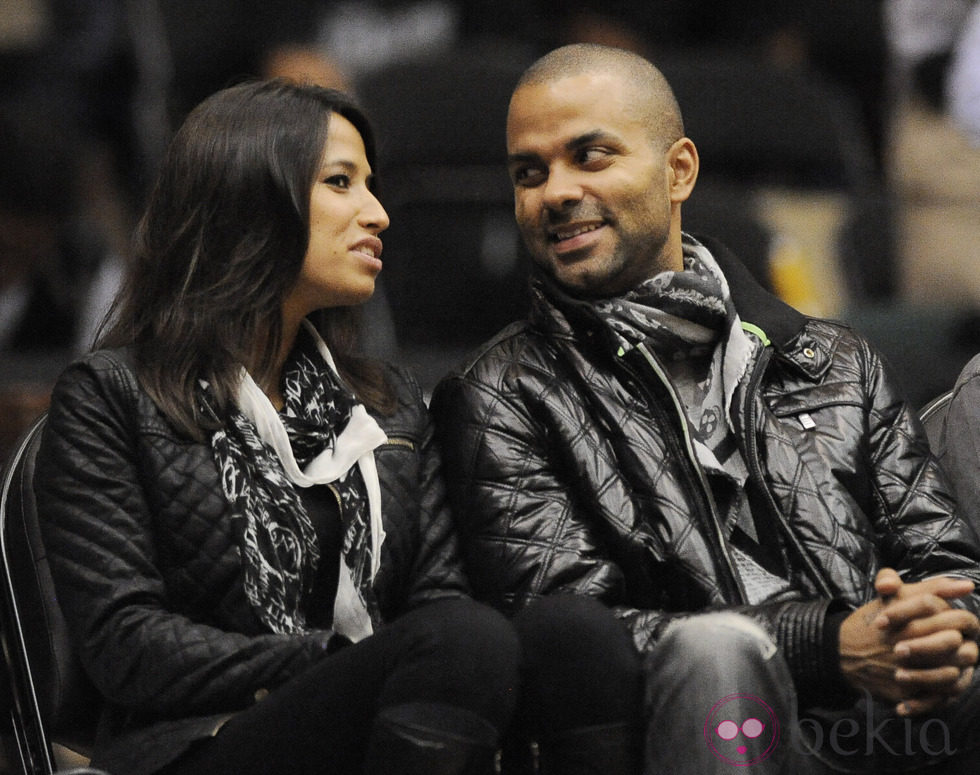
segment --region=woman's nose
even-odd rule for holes
[[[361,211],[361,215],[360,219],[361,223],[367,227],[375,228],[378,232],[383,231],[388,228],[390,221],[389,216],[380,201],[374,193],[369,191],[367,194],[367,199]]]

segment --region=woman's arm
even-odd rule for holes
[[[388,471],[382,482],[386,506],[413,524],[404,526],[406,532],[415,537],[406,563],[408,570],[406,605],[410,608],[439,598],[465,595],[469,588],[462,569],[456,532],[447,501],[440,454],[434,441],[432,422],[417,381],[406,372],[397,369],[392,376],[399,399],[399,408],[394,419],[394,425],[388,427],[389,444],[377,452],[379,465]]]
[[[326,655],[330,632],[316,632],[306,636],[264,635],[252,636],[223,630],[198,622],[179,612],[179,601],[172,600],[159,570],[154,518],[145,490],[155,484],[141,479],[137,457],[141,409],[149,399],[139,391],[131,371],[110,357],[97,354],[69,369],[56,386],[38,460],[35,482],[42,530],[61,606],[81,660],[95,684],[110,702],[142,712],[182,716],[238,709],[252,702],[257,690],[276,686]]]

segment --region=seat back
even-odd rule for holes
[[[938,451],[947,412],[954,392],[950,390],[941,394],[927,403],[918,413],[927,435],[930,446],[934,452]]]
[[[385,268],[379,279],[390,307],[401,352],[392,358],[412,366],[428,388],[426,361],[433,360],[432,375],[439,376],[460,357],[514,320],[524,317],[527,304],[527,260],[514,218],[513,190],[506,169],[505,120],[510,93],[523,68],[523,59],[479,49],[452,50],[386,66],[362,76],[356,87],[378,133],[379,195],[392,221],[383,235]]]
[[[57,763],[53,750],[54,743],[84,758],[89,758],[102,699],[84,673],[70,644],[65,622],[58,601],[39,529],[37,507],[33,488],[34,466],[44,421],[43,415],[24,435],[8,460],[0,491],[0,619],[5,663],[9,685],[10,713],[17,750],[25,773],[46,775],[55,771]]]
[[[820,293],[859,298],[887,298],[894,292],[896,235],[891,195],[877,172],[873,149],[852,96],[819,77],[816,72],[775,67],[759,58],[727,49],[690,51],[664,49],[654,59],[673,88],[683,113],[685,130],[697,145],[701,161],[698,188],[711,177],[744,187],[743,198],[752,199],[770,225],[804,247],[811,253],[820,277]]]

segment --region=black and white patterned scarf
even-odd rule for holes
[[[300,334],[283,370],[284,409],[278,413],[244,369],[238,404],[226,427],[214,433],[210,443],[234,520],[239,524],[247,598],[263,622],[275,633],[298,633],[307,630],[301,602],[312,588],[320,561],[333,562],[334,558],[320,558],[316,533],[295,486],[326,484],[337,494],[344,531],[340,578],[334,616],[334,629],[356,640],[370,632],[378,617],[372,589],[383,532],[380,521],[380,494],[372,450],[386,440],[385,434],[348,389],[342,386],[327,348],[311,325]],[[207,406],[208,388],[202,385],[203,400]]]
[[[663,362],[684,405],[690,430],[699,459],[707,469],[724,473],[743,482],[746,470],[736,447],[728,411],[733,393],[752,358],[758,342],[748,337],[742,329],[725,278],[708,250],[693,238],[684,234],[684,271],[663,271],[621,297],[595,302],[596,310],[617,335],[623,352],[645,342]]]
[[[688,234],[683,235],[684,271],[663,271],[620,298],[596,302],[597,312],[617,334],[622,353],[644,343],[659,356],[684,407],[696,458],[710,475],[716,502],[724,508],[723,516],[730,531],[738,527],[751,540],[742,548],[733,542],[730,550],[749,600],[757,603],[777,599],[792,592],[788,579],[763,567],[755,555],[760,539],[745,491],[748,471],[737,445],[729,411],[735,389],[762,345],[760,338],[746,334],[732,302],[725,277],[708,250]],[[730,481],[735,488],[721,487],[720,477]]]

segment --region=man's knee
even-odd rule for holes
[[[649,720],[646,749],[648,760],[665,771],[681,749],[690,755],[688,771],[717,771],[719,761],[741,766],[764,760],[776,767],[782,766],[782,757],[772,750],[778,740],[780,720],[789,720],[795,701],[792,677],[779,650],[765,628],[747,616],[730,612],[711,612],[678,619],[666,627],[656,645],[647,656],[646,706]],[[753,720],[747,731],[743,723]]]
[[[695,615],[677,620],[667,627],[655,651],[672,651],[690,663],[716,662],[731,659],[769,660],[777,654],[777,645],[762,626],[748,616],[730,612],[715,612]]]
[[[728,695],[741,693],[766,698],[784,710],[793,703],[793,682],[787,665],[773,640],[762,626],[749,617],[729,612],[718,612],[690,616],[676,621],[667,627],[654,649],[648,653],[645,664],[647,700],[654,703],[676,703],[680,697],[687,697],[701,713],[715,701]]]

